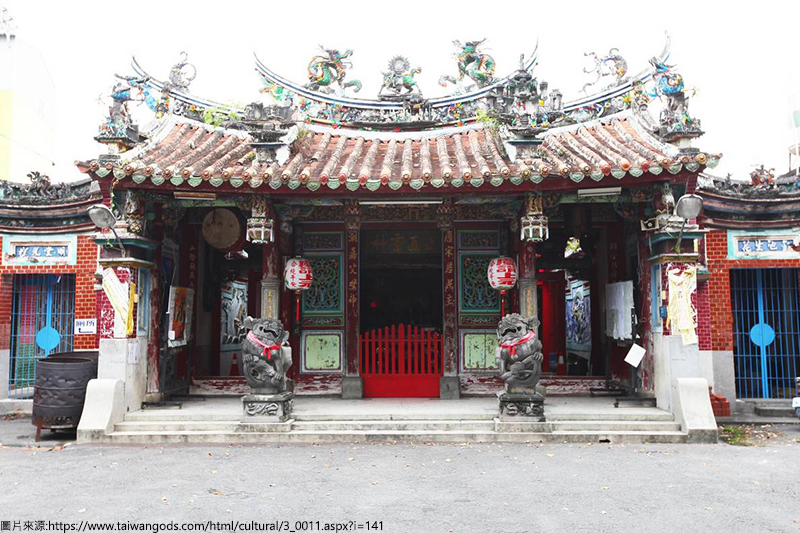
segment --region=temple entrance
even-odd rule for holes
[[[198,266],[196,306],[196,337],[193,341],[192,374],[195,393],[213,393],[218,390],[225,390],[234,383],[243,382],[241,375],[241,344],[244,334],[243,321],[246,316],[256,316],[260,308],[260,283],[262,276],[262,248],[257,245],[245,245],[240,251],[228,252],[214,248],[201,235],[198,239]]]
[[[437,397],[439,393],[439,377],[442,373],[442,257],[441,232],[436,229],[366,229],[362,231],[362,257],[360,277],[361,372],[364,380],[364,395],[368,397]]]

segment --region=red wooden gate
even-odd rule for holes
[[[361,335],[360,346],[361,375],[363,379],[365,397],[439,397],[439,378],[442,374],[442,336],[437,332],[430,332],[416,326],[400,324],[366,332]]]

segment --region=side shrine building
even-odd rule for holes
[[[670,63],[669,46],[634,73],[619,54],[594,55],[597,80],[583,89],[589,95],[568,99],[536,75],[537,52],[523,56],[515,69],[483,52],[482,41],[456,42],[456,65],[438,81],[453,89],[446,97],[426,98],[419,87],[420,70],[403,56],[391,57],[377,98],[360,97],[361,83],[348,75],[354,52],[325,49],[309,63],[306,83],[292,83],[255,58],[265,99],[240,108],[200,98],[188,90],[196,69],[183,58],[164,80],[149,74],[134,59],[131,76],[118,76],[108,116],[96,138],[108,152],[75,164],[100,186],[104,202],[116,216],[115,232],[98,235],[103,291],[99,303],[100,377],[123,381],[126,409],[191,393],[242,392],[241,344],[246,316],[278,318],[289,333],[294,362],[289,373],[296,395],[340,395],[345,398],[414,396],[447,398],[494,394],[502,387],[496,360],[497,326],[503,312],[536,318],[544,355],[542,383],[550,394],[628,392],[657,399],[658,407],[672,411],[676,379],[707,377],[712,351],[700,348],[710,331],[699,243],[704,233],[694,218],[684,218],[674,209],[682,196],[695,197],[698,175],[722,157],[694,145],[702,133],[700,121],[690,115],[684,80]],[[491,260],[501,257],[513,258],[519,278],[513,288],[501,294],[486,279]],[[310,286],[291,291],[283,271],[293,257],[304,275],[309,264],[314,275]],[[143,128],[133,123],[129,106],[140,99],[155,112],[155,121]],[[635,342],[646,350],[635,367],[623,361]]]

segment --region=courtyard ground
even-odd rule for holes
[[[403,445],[252,445],[89,446],[71,443],[66,435],[43,433],[46,439],[36,448],[30,436],[30,419],[0,420],[0,472],[5,490],[0,491],[0,520],[36,528],[40,520],[78,524],[109,522],[202,522],[210,532],[207,521],[244,524],[252,521],[302,531],[319,530],[330,524],[354,531],[419,532],[464,532],[615,531],[800,531],[800,426],[747,426],[741,431],[722,431],[728,442],[715,445],[633,445],[615,444],[475,445],[471,444]],[[368,523],[382,529],[359,527]]]

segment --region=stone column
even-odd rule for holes
[[[342,398],[347,399],[363,398],[363,380],[359,374],[359,276],[359,254],[361,217],[360,208],[356,200],[351,200],[345,205],[346,245],[346,273],[345,308],[346,312],[345,329],[345,375],[342,382]]]
[[[519,254],[519,281],[520,315],[527,317],[538,317],[537,286],[535,256],[536,244],[531,242],[521,243]]]
[[[455,231],[453,225],[452,215],[453,207],[448,199],[437,208],[437,223],[442,232],[443,290],[443,352],[444,374],[440,379],[440,399],[458,399],[460,395],[460,380],[458,376],[456,331],[456,318],[455,269]]]
[[[519,245],[519,276],[518,281],[520,305],[520,314],[525,317],[538,317],[537,275],[536,260],[536,243],[524,239]],[[525,205],[522,209],[522,224],[534,221],[543,216],[543,198],[540,192],[526,194]]]
[[[278,241],[280,237],[279,224],[276,224],[272,207],[267,196],[263,195],[258,195],[253,197],[251,205],[251,217],[257,222],[271,219],[273,223],[273,242],[262,242],[262,272],[260,317],[265,318],[279,319],[280,287],[281,287],[280,254]],[[283,326],[288,327],[288,323]]]

